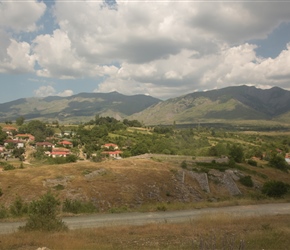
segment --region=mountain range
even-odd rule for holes
[[[146,95],[137,95],[129,96],[123,95],[117,92],[105,93],[82,93],[68,97],[62,97],[54,96],[42,98],[24,98],[9,102],[0,104],[0,121],[13,120],[20,116],[24,116],[26,120],[32,119],[51,120],[57,120],[61,122],[84,122],[90,120],[97,114],[101,116],[111,116],[117,119],[136,119],[143,122],[146,125],[184,123],[223,121],[240,120],[273,120],[283,122],[290,122],[290,91],[285,90],[278,87],[274,87],[270,89],[259,89],[255,87],[243,86],[236,86],[202,92],[195,92],[178,97],[169,99],[165,101]]]

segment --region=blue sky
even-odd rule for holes
[[[259,1],[165,1],[117,1],[113,0],[101,1],[82,0],[72,1],[68,0],[44,1],[28,0],[24,1],[8,0],[0,0],[0,103],[28,97],[43,97],[51,95],[68,96],[82,92],[106,92],[117,91],[126,95],[147,94],[161,99],[165,99],[193,92],[245,84],[262,88],[269,88],[275,86],[290,90],[290,1],[263,2]]]

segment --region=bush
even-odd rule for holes
[[[0,207],[0,219],[7,218],[9,214],[6,208],[2,205]]]
[[[253,180],[252,182],[251,176],[243,176],[245,177],[241,177],[240,180],[241,184],[243,184],[245,186],[249,187],[253,187],[254,185]]]
[[[44,195],[38,200],[31,202],[29,208],[29,217],[27,222],[25,226],[19,228],[22,230],[27,231],[39,230],[42,231],[58,231],[67,230],[67,227],[61,219],[57,218],[57,209],[60,204],[60,202],[49,192]]]
[[[269,182],[265,182],[262,189],[262,193],[270,197],[274,197],[277,198],[281,197],[287,193],[288,189],[288,185],[284,183],[281,181],[267,181]]]
[[[13,216],[18,217],[23,216],[23,215],[28,213],[28,205],[25,203],[24,202],[21,197],[18,196],[15,200],[10,206],[9,208],[10,210],[10,214]]]
[[[184,169],[188,168],[187,167],[187,163],[184,159],[181,163],[181,167]]]
[[[77,214],[82,213],[92,213],[97,212],[97,209],[93,203],[89,202],[82,202],[78,200],[72,200],[66,199],[63,204],[63,212],[65,212]]]
[[[286,162],[284,157],[280,155],[274,155],[274,157],[273,155],[269,161],[270,166],[274,167],[275,168],[279,169],[283,171],[287,171],[287,170],[289,166],[287,162]]]
[[[13,170],[16,168],[14,166],[10,164],[6,164],[3,168],[3,170],[7,171],[9,170]]]
[[[257,166],[257,162],[254,160],[250,159],[246,162],[250,165],[253,166]]]

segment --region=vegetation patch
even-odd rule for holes
[[[248,175],[248,176],[241,177],[239,181],[245,186],[249,187],[253,187],[254,185],[254,184],[252,180],[251,176]]]

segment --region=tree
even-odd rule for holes
[[[262,193],[267,195],[268,196],[278,198],[282,196],[287,193],[288,189],[288,185],[281,181],[267,181],[269,182],[265,182],[262,189]]]
[[[275,168],[285,171],[287,171],[288,167],[288,163],[284,160],[286,159],[281,155],[276,154],[272,156],[269,161],[269,165]]]
[[[29,217],[27,223],[22,227],[19,228],[26,231],[40,230],[41,231],[57,231],[66,230],[67,227],[61,219],[57,218],[57,210],[60,203],[50,192],[48,192],[38,199],[40,200],[32,201],[29,207]]]
[[[0,125],[0,144],[3,144],[4,140],[7,138],[7,134],[3,131],[2,132],[2,128]]]
[[[17,118],[16,121],[16,125],[20,126],[23,125],[23,124],[25,120],[26,119],[22,116],[21,116]]]
[[[244,158],[244,154],[242,146],[238,145],[236,145],[234,144],[230,149],[229,156],[230,154],[230,156],[235,162],[240,163],[242,162]]]

